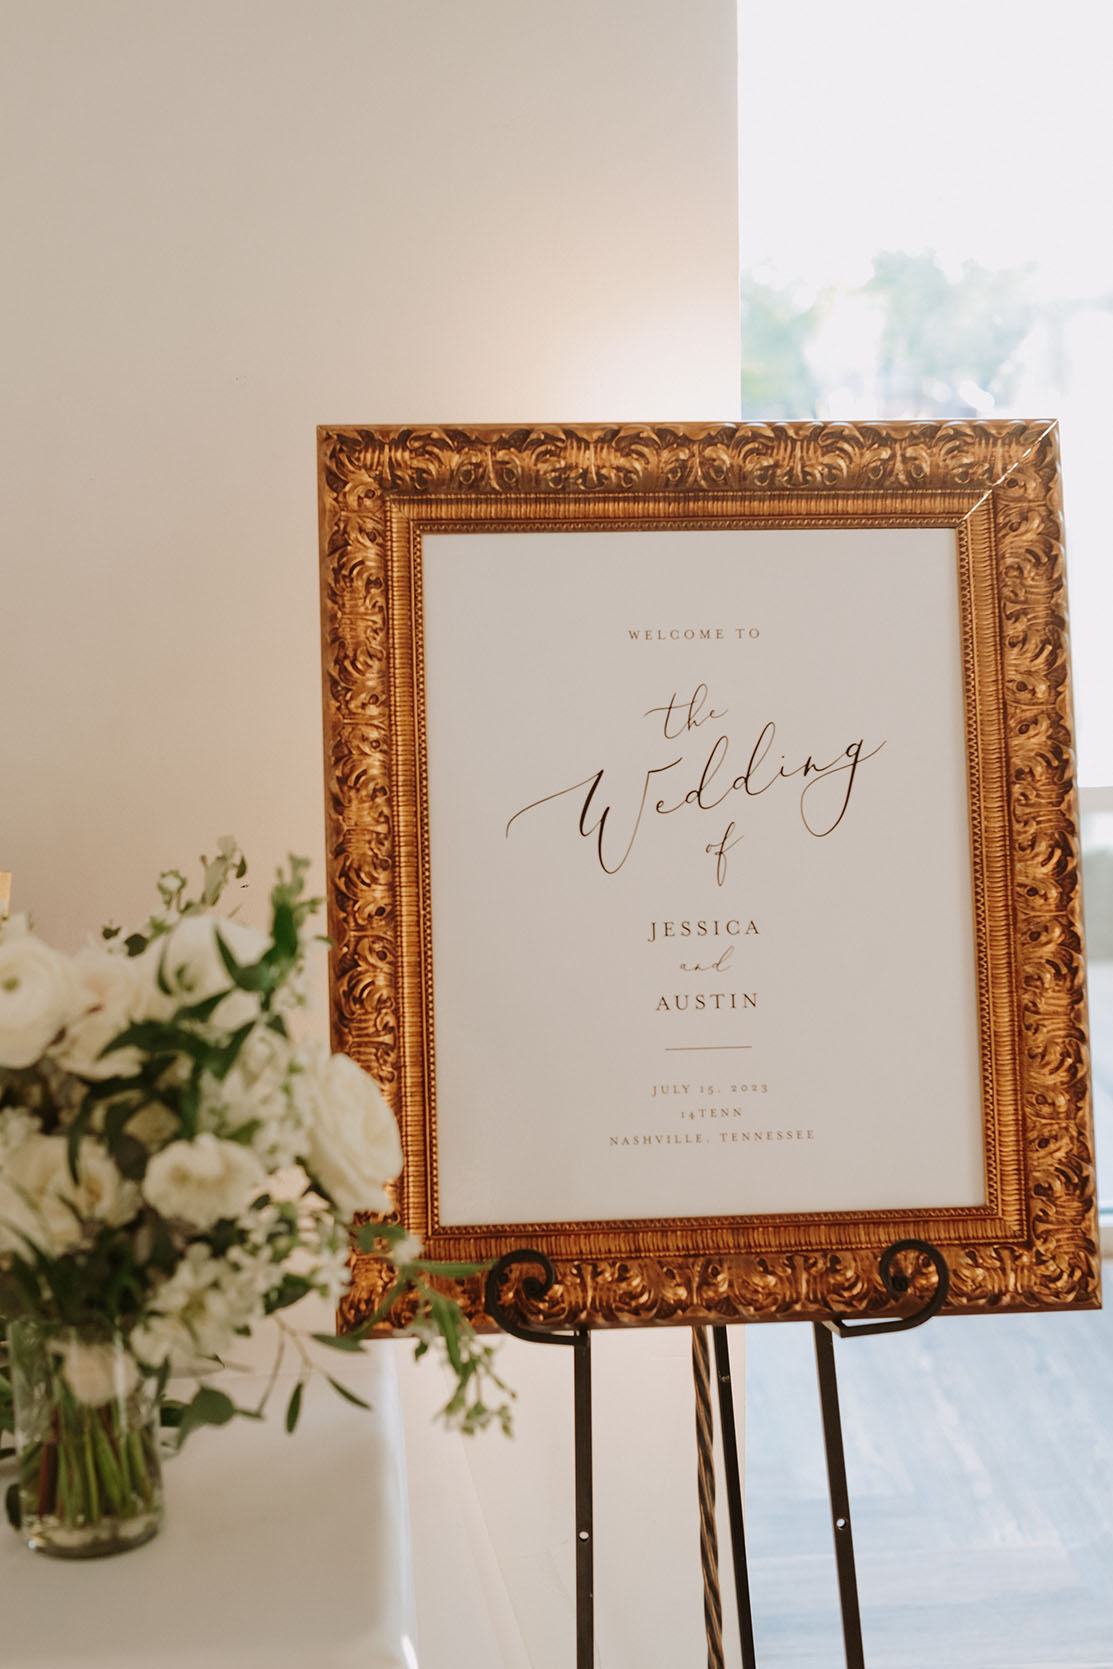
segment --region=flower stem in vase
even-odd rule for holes
[[[154,1429],[156,1411],[146,1383],[137,1375],[125,1341],[111,1329],[58,1328],[24,1320],[11,1324],[12,1360],[17,1445],[20,1459],[21,1530],[31,1548],[61,1557],[76,1558],[99,1556],[139,1545],[158,1532],[162,1510],[161,1478]],[[76,1349],[103,1369],[103,1384],[84,1385],[88,1400],[77,1394],[66,1375]]]

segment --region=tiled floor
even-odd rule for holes
[[[939,1320],[901,1336],[836,1345],[867,1669],[1113,1669],[1113,1315],[1100,1313]],[[810,1327],[752,1328],[748,1336],[747,1523],[759,1664],[841,1669],[843,1660]]]

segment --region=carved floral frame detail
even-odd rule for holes
[[[880,1251],[895,1239],[922,1238],[940,1246],[951,1267],[950,1312],[1096,1306],[1101,1296],[1086,1037],[1078,811],[1074,775],[1056,425],[1046,421],[745,425],[731,424],[326,428],[318,432],[332,1041],[375,1074],[399,1116],[405,1158],[398,1209],[431,1258],[490,1259],[524,1244],[547,1252],[558,1280],[542,1300],[526,1297],[521,1272],[511,1276],[503,1300],[535,1324],[603,1326],[797,1319],[894,1313],[877,1267]],[[428,890],[420,827],[423,807],[419,565],[409,560],[424,527],[447,531],[511,524],[525,528],[953,526],[961,581],[988,1204],[982,1208],[537,1226],[487,1225],[479,1233],[437,1227]],[[382,1294],[381,1264],[359,1259],[344,1315],[353,1324],[373,1311]],[[475,1324],[486,1325],[479,1278],[455,1288]],[[921,1302],[933,1284],[926,1260],[912,1275],[909,1303]]]

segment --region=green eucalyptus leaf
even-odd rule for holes
[[[344,1352],[362,1354],[362,1341],[353,1334],[312,1333],[310,1337],[319,1344]]]
[[[298,946],[297,926],[293,909],[288,903],[278,903],[274,910],[272,925],[272,938],[276,948],[285,957],[291,960],[296,957]]]
[[[235,986],[246,991],[258,993],[269,990],[273,983],[273,977],[267,963],[266,953],[256,964],[240,964],[218,930],[215,936],[218,951],[226,969]]]
[[[146,1172],[149,1156],[146,1146],[135,1137],[123,1132],[112,1146],[112,1152],[117,1166],[123,1176],[129,1180],[138,1182],[142,1180]]]
[[[326,1379],[335,1392],[347,1401],[356,1406],[366,1410],[371,1408],[370,1404],[347,1387],[327,1374]]]
[[[111,1150],[121,1135],[127,1123],[142,1103],[120,1102],[106,1109],[104,1125],[104,1136],[105,1144]]]
[[[165,965],[168,946],[164,948],[158,962],[156,981],[158,988],[163,995],[169,996],[173,995],[172,989],[166,976]]]
[[[229,989],[224,989],[196,1003],[181,1006],[176,1011],[175,1018],[179,1020],[187,1020],[204,1023],[210,1019],[218,1006],[229,994]]]
[[[181,1125],[181,1135],[187,1139],[192,1139],[196,1133],[201,1098],[200,1083],[200,1066],[195,1066],[189,1081],[181,1088],[178,1098],[178,1113]]]
[[[180,1448],[192,1431],[205,1425],[220,1426],[228,1424],[235,1416],[237,1409],[229,1396],[211,1386],[201,1386],[183,1410],[178,1429]]]
[[[285,1422],[285,1428],[288,1433],[292,1433],[295,1429],[300,1413],[304,1386],[304,1382],[299,1379],[292,1392],[286,1409]]]
[[[225,1045],[210,1050],[207,1068],[211,1075],[221,1081],[226,1077],[233,1066],[245,1041],[254,1029],[255,1021],[249,1021],[232,1034]]]
[[[304,1277],[285,1273],[276,1294],[269,1299],[266,1307],[268,1314],[287,1307],[297,1302],[313,1290],[313,1284]]]
[[[205,1423],[220,1426],[228,1423],[235,1416],[235,1405],[225,1393],[210,1386],[202,1386],[195,1394],[188,1407]]]
[[[78,1182],[78,1163],[80,1144],[82,1139],[89,1129],[93,1111],[93,1103],[87,1098],[82,1104],[67,1134],[67,1156],[70,1175],[75,1184]]]
[[[385,1237],[383,1233],[383,1226],[372,1223],[365,1223],[358,1226],[355,1232],[356,1245],[359,1251],[366,1254],[374,1251],[377,1242]]]
[[[233,1129],[226,1132],[223,1139],[242,1145],[249,1146],[263,1126],[263,1120],[257,1117],[249,1120]]]
[[[174,1021],[147,1020],[130,1023],[113,1041],[113,1048],[133,1047],[149,1055],[160,1053],[172,1055],[184,1053],[195,1059],[205,1057],[212,1048],[205,1039],[181,1026]]]
[[[119,1096],[134,1095],[149,1087],[152,1077],[150,1062],[146,1062],[136,1075],[122,1075],[97,1080],[88,1086],[87,1097],[91,1104],[116,1100]],[[110,1049],[114,1050],[116,1046],[114,1041],[100,1052],[103,1059]],[[130,1111],[136,1111],[139,1103],[132,1103]]]
[[[465,1323],[457,1307],[440,1293],[430,1290],[428,1297],[429,1308],[434,1322],[444,1341],[451,1365],[458,1375],[463,1374],[464,1365],[460,1347],[460,1331]]]

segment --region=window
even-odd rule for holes
[[[743,285],[743,416],[754,418],[1057,417],[1061,424],[1075,704],[1081,782],[1100,1197],[1113,1218],[1113,655],[1113,568],[1107,492],[1107,413],[1113,397],[1113,238],[1102,206],[1113,199],[1113,155],[1107,117],[1107,78],[1113,14],[1100,0],[1069,0],[1053,14],[1038,0],[1016,0],[1006,10],[965,0],[935,0],[928,8],[898,8],[873,0],[842,9],[811,0],[790,9],[740,2],[741,230]]]

